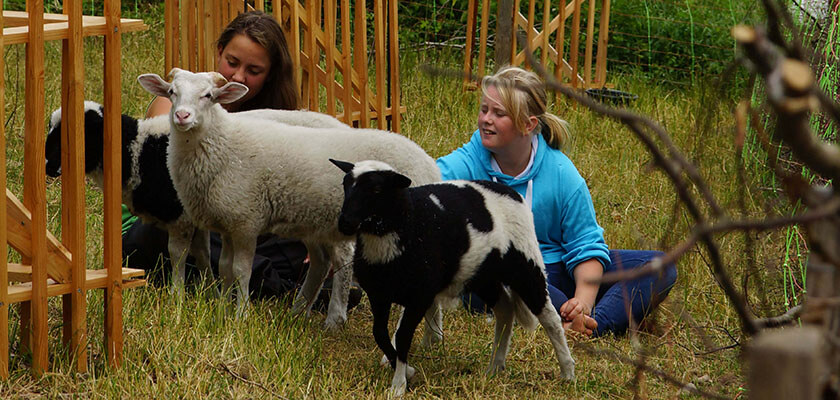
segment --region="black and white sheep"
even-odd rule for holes
[[[341,234],[337,228],[338,215],[342,204],[341,174],[326,160],[331,157],[353,160],[382,159],[397,166],[419,184],[440,181],[440,173],[433,159],[408,138],[394,133],[370,129],[320,129],[290,126],[225,111],[220,105],[235,101],[247,92],[247,86],[225,80],[218,72],[194,73],[175,68],[170,74],[172,82],[167,82],[155,74],[141,75],[138,79],[142,86],[155,95],[167,97],[172,101],[170,150],[168,164],[178,194],[188,213],[199,227],[220,231],[223,240],[220,271],[229,286],[238,283],[240,312],[247,299],[250,260],[253,256],[255,240],[260,233],[269,233],[302,240],[310,252],[310,267],[301,290],[294,302],[293,310],[300,313],[309,307],[331,266],[335,269],[334,287],[325,324],[329,328],[335,328],[346,322],[346,298],[353,270],[344,267],[352,257],[352,238]]]
[[[123,114],[121,118],[122,201],[132,213],[149,223],[167,231],[169,235],[168,249],[173,261],[172,278],[173,288],[183,289],[186,253],[187,249],[196,259],[197,266],[205,278],[210,277],[209,238],[207,231],[197,230],[185,212],[174,187],[166,163],[170,129],[169,116],[165,115],[139,120]],[[95,102],[84,101],[85,162],[85,172],[99,187],[103,188],[103,147],[104,129],[103,106]],[[252,118],[263,118],[292,125],[341,128],[347,126],[331,116],[315,112],[283,110],[254,110],[241,113]],[[60,108],[52,113],[46,143],[46,171],[48,176],[55,177],[61,175],[61,130],[62,114]]]
[[[504,368],[514,317],[527,328],[534,329],[538,320],[546,330],[560,364],[562,378],[574,379],[574,363],[567,345],[561,319],[549,299],[544,266],[536,237],[531,211],[517,192],[505,185],[487,181],[451,181],[408,188],[412,181],[381,161],[363,161],[354,163],[330,160],[346,173],[343,182],[345,197],[337,227],[344,234],[358,236],[353,264],[357,280],[368,296],[373,316],[373,336],[395,370],[391,388],[392,394],[401,395],[415,370],[406,363],[414,331],[424,314],[436,304],[449,302],[465,289],[475,292],[493,309],[496,321],[493,355],[487,372],[492,373]],[[404,306],[404,314],[395,336],[396,350],[388,338],[388,317],[392,303]]]

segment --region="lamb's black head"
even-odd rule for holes
[[[411,185],[411,180],[405,176],[396,172],[388,164],[378,161],[369,160],[352,163],[330,159],[330,161],[346,173],[343,182],[345,196],[338,222],[338,230],[345,235],[352,235],[358,233],[367,233],[377,235],[382,235],[392,230],[395,217],[399,215],[400,200],[402,191]]]
[[[103,108],[99,103],[85,101],[84,123],[85,137],[85,172],[88,173],[101,164],[103,155],[103,131],[104,127]],[[51,177],[57,177],[61,175],[61,130],[62,114],[60,108],[52,113],[45,145],[46,165],[46,174]]]

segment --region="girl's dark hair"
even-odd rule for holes
[[[297,91],[295,84],[293,66],[285,36],[280,26],[273,17],[260,11],[251,11],[240,14],[231,21],[220,35],[217,42],[217,48],[220,53],[236,35],[243,34],[267,50],[271,65],[264,85],[258,94],[241,105],[238,111],[242,111],[265,108],[294,110],[298,108],[299,104]]]

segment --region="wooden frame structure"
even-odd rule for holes
[[[499,16],[496,43],[496,51],[510,49],[510,54],[496,54],[497,64],[527,65],[525,53],[528,49],[539,53],[538,58],[543,65],[554,70],[555,79],[576,88],[603,88],[606,84],[607,45],[609,34],[610,0],[560,0],[556,6],[556,15],[552,15],[551,0],[543,0],[541,30],[536,29],[537,22],[535,18],[536,0],[514,0],[512,6],[510,0],[498,2]],[[481,18],[478,19],[478,0],[471,0],[469,4],[464,69],[465,83],[470,83],[469,77],[473,70],[473,59],[476,24],[480,23],[479,34],[477,72],[479,76],[485,74],[489,12],[490,7],[489,0],[481,0]],[[572,21],[568,31],[569,39],[569,54],[567,59],[565,51],[565,44],[567,32],[567,21],[570,17]],[[520,29],[525,32],[526,43],[518,43],[517,35]],[[586,26],[583,32],[581,22],[584,4],[586,4]],[[584,32],[584,52],[582,61],[579,46]],[[595,48],[595,25],[597,20],[599,25],[597,37],[597,47]],[[511,32],[510,37],[500,37],[500,32]],[[502,41],[510,41],[510,47],[498,45]],[[523,3],[527,3],[527,15],[522,13]],[[510,20],[504,17],[513,15]],[[513,7],[512,11],[504,7]],[[596,19],[596,10],[600,13]],[[554,41],[550,40],[554,33]],[[600,1],[600,8],[596,6]]]
[[[141,20],[121,20],[119,0],[104,0],[104,16],[82,16],[82,1],[70,0],[64,1],[64,14],[44,14],[44,0],[26,0],[26,12],[2,11],[3,34],[0,38],[0,49],[10,45],[25,45],[24,190],[22,203],[7,187],[5,131],[0,124],[0,185],[6,189],[6,196],[0,196],[0,267],[0,377],[9,376],[9,306],[20,302],[20,346],[32,352],[32,371],[38,376],[48,369],[48,297],[63,297],[63,342],[70,347],[77,371],[87,371],[87,290],[105,289],[105,351],[111,365],[119,365],[122,352],[122,290],[144,284],[145,280],[137,279],[144,271],[122,268],[120,222],[121,183],[120,144],[120,63],[121,33],[147,29]],[[104,269],[86,270],[86,249],[84,181],[83,83],[83,36],[104,36],[104,89],[105,123],[104,162],[105,177],[104,206]],[[59,241],[47,230],[45,156],[45,42],[49,40],[62,40],[62,105],[63,113],[62,136],[62,237]],[[7,255],[10,247],[20,254],[21,264],[9,263]],[[4,98],[0,96],[0,118],[4,119]],[[6,86],[0,73],[0,92],[4,92]],[[0,71],[5,68],[0,57]]]
[[[166,0],[165,73],[174,67],[197,71],[216,71],[217,52],[215,41],[228,22],[245,9],[255,9],[269,13],[280,23],[284,31],[296,72],[295,76],[303,106],[335,116],[349,125],[367,127],[373,124],[368,120],[375,119],[377,128],[400,132],[400,113],[406,111],[400,102],[397,0],[373,0],[374,32],[373,43],[374,75],[369,77],[367,23],[367,1],[333,0],[198,0],[180,0]]]

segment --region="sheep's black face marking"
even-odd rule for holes
[[[398,212],[396,206],[396,200],[402,197],[398,193],[410,185],[409,179],[393,171],[375,171],[363,173],[353,180],[354,172],[346,173],[344,180],[345,199],[339,218],[339,231],[346,235],[352,235],[359,232],[377,235],[383,235],[393,230],[391,222],[396,220],[390,216]]]
[[[473,182],[483,187],[500,195],[506,196],[511,198],[521,203],[523,200],[522,196],[512,188],[506,185],[490,181],[475,181]]]

